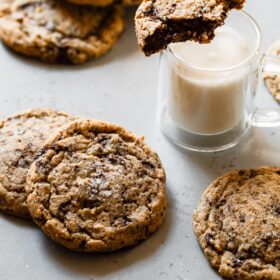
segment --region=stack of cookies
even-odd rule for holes
[[[134,245],[147,238],[158,229],[164,219],[166,203],[165,190],[166,179],[164,170],[157,154],[153,151],[143,142],[143,137],[139,138],[120,126],[100,121],[82,119],[49,109],[37,109],[18,114],[1,121],[0,132],[0,209],[9,214],[24,218],[31,218],[50,238],[66,247],[79,252],[112,251],[125,247]]]
[[[49,63],[60,63],[81,64],[91,59],[99,57],[107,53],[116,43],[123,32],[125,27],[124,16],[124,7],[126,6],[139,4],[140,0],[125,0],[121,3],[116,4],[114,0],[7,0],[0,0],[0,39],[9,47],[13,50],[22,54],[40,59]]]

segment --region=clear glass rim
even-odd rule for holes
[[[249,63],[255,56],[259,54],[261,45],[261,39],[262,41],[261,35],[261,31],[260,27],[254,18],[246,12],[244,11],[238,11],[238,13],[247,18],[247,19],[254,28],[255,31],[257,35],[257,40],[255,49],[252,52],[249,57],[240,63],[232,66],[227,67],[215,68],[208,68],[200,67],[188,62],[184,61],[180,58],[171,50],[170,46],[167,47],[166,52],[179,61],[180,63],[192,68],[200,71],[211,72],[229,71],[237,69]]]

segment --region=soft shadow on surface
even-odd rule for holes
[[[221,175],[226,172],[234,169],[255,168],[262,166],[272,166],[279,165],[279,157],[277,158],[276,148],[270,140],[269,142],[268,135],[264,136],[264,131],[260,129],[252,129],[236,146],[230,149],[220,152],[202,153],[185,150],[176,146],[185,159],[187,161],[191,161],[206,174],[211,177]]]
[[[36,226],[33,222],[32,220],[24,219],[19,218],[11,215],[5,214],[7,213],[0,212],[0,219],[5,220],[3,221],[8,222],[16,225],[22,227],[36,228]]]
[[[42,252],[46,254],[50,261],[55,261],[59,265],[60,269],[64,269],[74,275],[85,275],[94,277],[95,276],[105,276],[130,266],[138,262],[144,261],[155,254],[157,250],[161,250],[163,248],[164,244],[168,242],[168,238],[173,222],[173,208],[173,198],[169,190],[167,194],[168,199],[168,203],[166,215],[164,223],[158,231],[147,240],[136,246],[111,253],[98,253],[86,254],[73,252],[57,244],[42,234]]]
[[[45,68],[48,71],[53,71],[57,70],[62,71],[78,71],[87,69],[92,68],[96,68],[109,63],[115,60],[120,60],[130,56],[134,53],[140,52],[137,46],[136,36],[134,30],[134,17],[136,9],[137,8],[133,7],[126,10],[125,17],[126,26],[124,32],[120,38],[109,52],[103,56],[99,58],[94,59],[82,65],[68,65],[48,64],[41,61],[37,59],[25,56],[15,52],[7,47],[3,44],[3,48],[7,53],[9,55],[19,63],[21,63],[31,67]]]

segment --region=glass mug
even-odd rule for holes
[[[158,115],[161,129],[169,140],[183,148],[198,151],[219,151],[232,147],[237,144],[242,136],[252,127],[273,127],[280,126],[280,110],[254,108],[253,99],[256,94],[259,74],[262,72],[274,74],[280,74],[280,58],[276,56],[262,55],[260,51],[261,43],[261,33],[258,24],[245,12],[233,11],[225,24],[237,31],[252,44],[253,50],[250,54],[242,63],[230,67],[209,69],[197,67],[182,60],[174,54],[171,47],[161,53],[160,59],[159,78]],[[207,79],[215,82],[208,84]]]

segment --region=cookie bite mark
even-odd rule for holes
[[[161,50],[166,48],[168,44],[175,42],[181,42],[191,40],[201,43],[208,43],[213,39],[215,29],[219,26],[223,25],[229,9],[234,8],[241,8],[244,2],[245,1],[225,1],[219,0],[213,1],[201,0],[203,1],[187,0],[182,1],[164,0],[145,0],[139,7],[136,13],[135,20],[135,27],[138,44],[141,50],[148,56]]]

